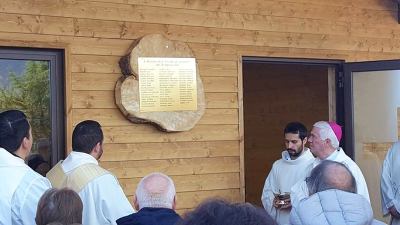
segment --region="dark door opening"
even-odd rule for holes
[[[262,206],[260,199],[265,179],[275,161],[281,158],[281,153],[284,149],[283,134],[284,127],[288,122],[296,120],[302,122],[310,129],[313,123],[319,120],[336,120],[343,128],[343,137],[340,146],[344,147],[344,151],[358,164],[364,175],[368,186],[372,205],[376,219],[385,220],[381,217],[380,189],[379,184],[382,162],[388,149],[394,141],[398,140],[400,136],[400,95],[397,90],[400,85],[400,60],[374,61],[368,62],[346,63],[344,61],[247,57],[243,57],[243,93],[244,161],[246,201]]]
[[[321,120],[335,120],[341,123],[342,117],[336,110],[341,110],[342,104],[337,104],[337,95],[342,93],[337,81],[337,68],[341,62],[333,61],[315,62],[298,60],[287,62],[283,59],[271,61],[265,59],[243,58],[243,97],[244,129],[244,152],[246,201],[262,206],[260,198],[265,180],[274,162],[281,158],[281,153],[284,149],[283,129],[287,123],[294,121],[302,122],[310,130],[314,122]]]

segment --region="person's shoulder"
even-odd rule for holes
[[[108,186],[112,186],[116,184],[119,185],[118,179],[111,173],[105,173],[95,178],[88,183],[91,184],[96,184],[104,186],[104,185]]]
[[[304,153],[299,157],[303,157],[309,160],[314,160],[315,158],[310,149],[308,148],[307,147],[304,151]]]
[[[363,174],[360,168],[356,162],[348,156],[345,154],[342,160],[338,161],[348,167],[348,169],[352,172],[356,179],[357,179],[362,175],[363,177]]]
[[[280,158],[282,159],[279,159],[275,161],[274,162],[272,165],[272,166],[271,170],[275,170],[284,163],[284,159]]]
[[[41,186],[50,188],[51,186],[50,181],[45,177],[44,177],[35,171],[29,168],[26,174],[23,179],[26,181],[24,182],[30,183],[33,185]]]
[[[335,161],[340,162],[345,164],[349,166],[356,165],[358,167],[354,160],[347,155],[342,148],[341,150],[340,148],[339,153],[337,159],[333,161]]]
[[[137,216],[140,214],[137,214],[141,211],[134,213],[133,213],[126,216],[120,218],[116,220],[117,225],[126,225],[131,224],[135,221],[137,220]]]
[[[339,161],[344,164],[351,170],[355,169],[359,170],[361,169],[359,167],[355,161],[345,154],[343,158],[343,160]]]

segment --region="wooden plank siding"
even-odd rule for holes
[[[225,197],[234,201],[244,201],[243,125],[242,78],[241,56],[251,56],[338,59],[356,61],[398,59],[400,51],[400,27],[396,21],[397,11],[393,0],[224,0],[172,0],[168,1],[150,0],[1,0],[0,5],[0,46],[7,46],[63,48],[67,50],[66,79],[66,89],[68,136],[68,152],[71,145],[70,140],[72,127],[83,119],[96,119],[103,125],[105,135],[104,154],[100,164],[116,174],[127,196],[131,199],[138,180],[149,172],[160,171],[172,176],[176,183],[178,194],[178,213],[194,207],[204,199],[214,196]],[[195,54],[204,86],[207,105],[205,114],[193,130],[181,133],[163,133],[148,125],[133,124],[126,120],[115,105],[114,94],[115,81],[121,76],[118,61],[127,51],[134,39],[153,33],[162,33],[170,39],[187,42]]]

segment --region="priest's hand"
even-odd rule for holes
[[[397,210],[394,205],[390,207],[389,210],[390,214],[395,218],[399,218],[398,219],[400,218],[400,214]]]

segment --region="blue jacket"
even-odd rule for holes
[[[180,217],[174,210],[166,208],[148,208],[146,207],[141,209],[137,212],[121,218],[116,221],[118,225],[173,225],[178,222],[181,218]]]
[[[293,225],[380,225],[385,223],[373,219],[373,212],[370,203],[362,196],[358,194],[341,191],[339,190],[332,189],[313,194],[308,198],[301,201],[297,206],[292,207],[290,218],[290,223]]]

